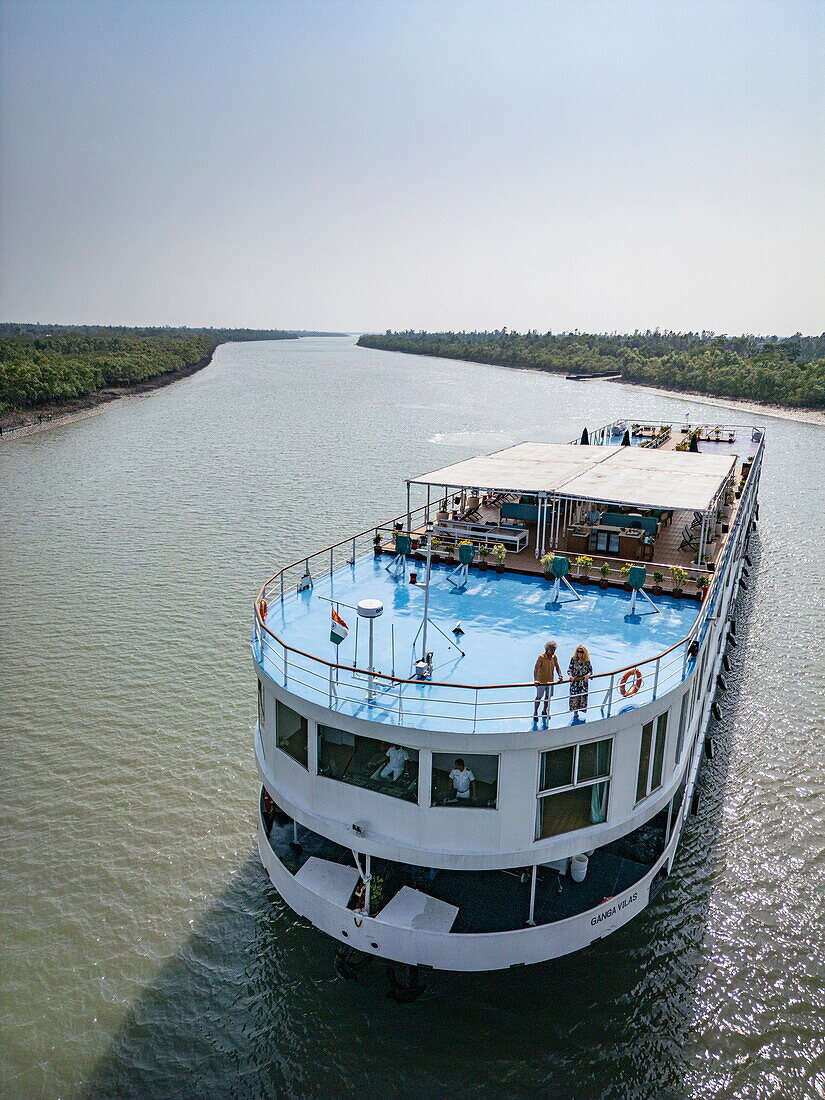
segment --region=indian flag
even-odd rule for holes
[[[346,639],[348,632],[348,627],[344,620],[337,613],[334,608],[331,608],[331,626],[330,639],[333,644],[339,645]]]

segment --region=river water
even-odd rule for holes
[[[812,1097],[825,1095],[822,984],[823,657],[821,652],[823,427],[702,406],[612,383],[579,384],[537,373],[361,350],[349,338],[222,346],[209,368],[180,384],[108,407],[100,416],[2,445],[2,864],[2,1090],[9,1097],[717,1097]],[[609,939],[568,959],[497,975],[428,974],[426,994],[409,1007],[387,1000],[384,968],[377,962],[354,984],[333,974],[334,944],[293,916],[268,884],[253,848],[257,785],[252,746],[256,691],[248,648],[252,598],[262,580],[287,561],[403,510],[402,477],[525,439],[562,441],[617,415],[680,420],[685,412],[723,423],[765,422],[769,431],[761,497],[761,522],[714,759],[704,773],[700,814],[689,825],[675,872],[649,910]]]

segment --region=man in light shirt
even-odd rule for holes
[[[388,762],[383,768],[379,768],[372,776],[373,780],[379,778],[384,779],[391,778],[394,783],[402,776],[409,757],[408,753],[404,748],[397,746],[390,746],[386,749],[385,758]]]
[[[455,759],[455,768],[449,773],[449,777],[453,784],[455,791],[456,798],[463,800],[475,800],[475,777],[473,773],[465,767],[465,761],[461,758]]]

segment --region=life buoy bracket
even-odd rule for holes
[[[636,694],[643,684],[643,678],[639,668],[634,668],[625,672],[620,681],[619,689],[623,697],[629,697]]]

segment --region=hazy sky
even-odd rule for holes
[[[355,330],[414,327],[618,330],[653,327],[785,334],[825,330],[825,1],[549,0],[542,2],[343,0],[0,0],[0,319],[51,322],[271,326]]]

